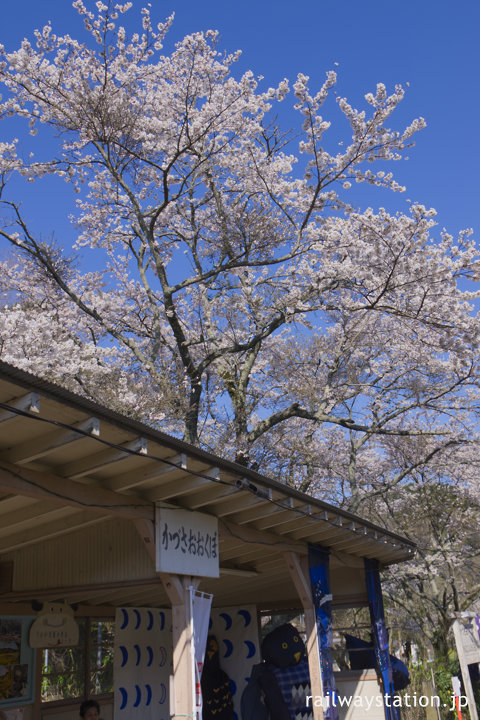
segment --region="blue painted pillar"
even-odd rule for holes
[[[325,700],[324,720],[338,720],[338,710],[334,702],[336,695],[333,667],[332,645],[333,641],[332,620],[332,597],[330,591],[329,550],[316,546],[309,546],[309,566],[312,595],[316,616],[316,624],[320,650],[320,660],[324,697],[330,701]]]
[[[389,650],[389,637],[385,620],[383,598],[380,579],[379,564],[377,560],[365,559],[366,583],[372,629],[377,665],[382,677],[383,683],[387,720],[400,720],[400,709],[393,706],[394,694],[393,678]]]

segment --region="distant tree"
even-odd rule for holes
[[[343,98],[336,98],[340,122],[349,121],[350,133],[338,146],[327,142],[330,123],[321,115],[333,92],[335,73],[329,72],[319,92],[310,91],[307,76],[299,75],[293,87],[300,124],[297,135],[283,132],[274,119],[274,106],[290,94],[287,80],[262,92],[251,71],[237,78],[233,70],[238,56],[219,53],[214,32],[189,34],[168,55],[161,52],[172,18],[154,28],[148,10],[142,10],[142,31],[128,38],[120,18],[130,7],[97,2],[94,14],[79,0],[73,3],[92,38],[91,44],[55,35],[49,24],[13,53],[1,52],[0,79],[6,90],[0,116],[27,122],[37,156],[23,158],[15,141],[0,143],[4,217],[0,234],[16,254],[4,261],[1,289],[7,299],[0,324],[1,357],[50,375],[154,422],[165,421],[167,429],[246,464],[260,465],[291,483],[359,508],[364,498],[403,483],[410,473],[450,447],[460,445],[475,432],[472,412],[478,399],[478,325],[471,303],[476,296],[461,283],[478,275],[477,250],[467,231],[455,239],[445,232],[434,235],[434,212],[416,203],[406,215],[351,207],[356,182],[402,191],[387,166],[401,157],[424,122],[420,118],[399,132],[386,126],[405,93],[398,85],[390,96],[383,85],[365,96],[366,109],[356,110]],[[8,194],[11,175],[36,183],[53,176],[70,184],[76,196],[77,249],[96,258],[98,270],[87,273],[28,223],[18,200]],[[397,466],[388,465],[395,447],[424,449]],[[38,327],[45,327],[44,342],[37,338]]]
[[[418,545],[415,560],[392,569],[385,587],[393,609],[392,624],[402,627],[402,637],[413,642],[418,646],[433,648],[437,661],[447,663],[449,649],[452,645],[451,628],[454,613],[473,609],[480,598],[480,584],[478,578],[480,555],[480,539],[478,535],[480,508],[476,498],[477,488],[472,484],[469,492],[465,486],[465,478],[458,484],[461,467],[452,475],[438,462],[433,467],[412,473],[414,482],[389,495],[383,494],[378,513],[382,513],[383,522],[414,541]],[[478,462],[474,460],[471,473],[478,472]],[[455,451],[450,459],[460,461],[459,453]]]

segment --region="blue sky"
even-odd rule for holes
[[[162,20],[174,10],[176,18],[171,34],[174,41],[193,31],[215,27],[220,33],[220,47],[229,51],[243,49],[239,68],[265,77],[265,87],[275,84],[285,76],[293,82],[299,71],[310,76],[312,88],[323,84],[326,71],[335,67],[339,76],[337,90],[354,104],[361,104],[365,92],[374,91],[377,82],[384,82],[391,91],[396,83],[411,85],[397,114],[399,126],[420,115],[426,118],[427,128],[418,135],[416,145],[409,153],[410,160],[394,165],[398,181],[407,186],[407,192],[400,197],[384,193],[370,193],[369,204],[402,210],[406,198],[437,208],[439,224],[453,233],[464,227],[473,227],[478,240],[480,233],[479,177],[480,155],[479,115],[480,111],[480,43],[478,37],[480,25],[480,3],[476,0],[401,0],[299,0],[295,2],[263,0],[152,0],[152,14],[155,20]],[[69,0],[17,0],[3,3],[0,41],[10,49],[16,47],[24,36],[31,37],[33,29],[51,20],[56,31],[75,35],[82,28]],[[46,216],[44,232],[56,229],[56,222],[50,211],[51,227]],[[39,187],[32,196],[32,202],[42,204],[42,192]],[[138,11],[144,3],[140,0],[132,0]],[[283,121],[288,125],[290,118],[287,112]]]

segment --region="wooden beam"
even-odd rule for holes
[[[179,498],[190,494],[192,490],[198,490],[205,487],[211,483],[208,479],[204,479],[194,476],[183,476],[179,482],[179,478],[171,480],[170,475],[165,478],[169,481],[165,483],[161,481],[152,488],[142,492],[142,495],[148,499],[156,502],[167,501],[173,498]]]
[[[34,598],[42,600],[53,600],[75,596],[95,592],[120,590],[130,588],[145,588],[154,587],[161,588],[162,584],[161,579],[156,576],[146,578],[130,579],[100,583],[94,583],[71,586],[65,586],[49,588],[31,588],[26,590],[5,592],[0,593],[0,602],[17,602],[28,601]]]
[[[338,516],[330,520],[326,520],[327,513],[323,512],[312,514],[303,514],[299,513],[290,513],[290,518],[283,521],[279,530],[282,533],[299,533],[308,534],[313,530],[318,529],[319,532],[333,534],[342,528],[342,519]]]
[[[313,608],[313,604],[310,581],[305,568],[304,564],[302,564],[299,557],[295,553],[287,552],[284,557],[292,580],[303,608]]]
[[[105,515],[110,515],[132,519],[137,518],[154,520],[154,505],[136,496],[116,493],[97,486],[83,484],[51,474],[17,466],[0,459],[0,491],[10,492],[42,500],[49,500],[53,503],[86,509]]]
[[[219,483],[220,477],[220,471],[218,467],[212,467],[202,472],[202,475],[207,475],[212,481],[203,482],[197,491],[189,493],[185,500],[185,506],[192,510],[200,508],[211,503],[220,498],[227,497],[231,498],[233,494],[237,492],[236,487],[229,484]]]
[[[31,392],[27,394],[12,400],[7,403],[11,408],[17,409],[25,412],[29,412],[38,414],[40,411],[40,397],[37,393]],[[11,412],[4,408],[0,409],[0,422],[4,422],[18,416],[18,414],[13,411]]]
[[[24,528],[18,532],[8,534],[6,537],[0,538],[0,552],[5,553],[25,547],[32,544],[37,544],[72,532],[78,529],[100,523],[108,519],[108,515],[100,516],[96,513],[91,513],[87,511],[74,511],[77,509],[66,506],[62,508],[57,508],[57,513],[61,516],[54,520],[50,517],[37,525],[29,527],[28,529]]]
[[[270,560],[273,552],[269,551],[266,551],[264,546],[256,545],[248,545],[244,544],[239,547],[231,548],[225,551],[221,548],[221,554],[222,562],[235,564],[240,563],[248,565],[263,566],[263,562],[267,555]],[[275,557],[281,557],[281,553],[279,555]]]
[[[33,503],[32,498],[21,496],[15,493],[3,494],[0,493],[0,515],[5,516],[9,513],[15,511],[19,509],[28,507]]]
[[[289,552],[285,554],[285,561],[296,589],[304,610],[305,626],[307,639],[306,643],[310,677],[310,686],[312,698],[323,698],[323,684],[321,675],[320,656],[320,651],[316,623],[316,615],[312,597],[308,566],[308,559]],[[324,716],[323,708],[318,706],[312,701],[313,720],[323,720]]]
[[[186,454],[182,453],[174,456],[169,456],[164,459],[169,462],[164,464],[161,461],[157,460],[142,463],[142,467],[134,471],[130,470],[105,481],[105,486],[114,491],[119,491],[128,489],[146,484],[150,487],[151,482],[164,477],[169,480],[176,475],[183,476],[187,468],[187,461]]]
[[[283,513],[283,510],[272,504],[268,507],[258,505],[233,514],[230,520],[238,525],[246,524],[261,519]]]
[[[172,605],[178,605],[183,603],[185,595],[183,586],[181,576],[167,573],[157,573],[162,582],[168,597]]]
[[[145,498],[159,502],[175,497],[180,497],[187,495],[189,500],[194,491],[204,490],[207,488],[211,488],[213,484],[209,478],[217,478],[219,474],[218,468],[210,468],[202,471],[202,475],[206,475],[206,477],[200,477],[196,475],[182,474],[180,483],[178,477],[174,477],[179,473],[177,471],[166,476],[164,483],[163,478],[150,489],[142,493]],[[216,485],[213,488],[215,491]]]
[[[325,538],[327,542],[325,544],[329,545],[338,537],[345,538],[345,530],[342,528],[323,524],[325,523],[316,523],[308,524],[308,518],[306,518],[303,528],[291,532],[291,537],[296,540],[300,540],[304,537],[308,537],[308,541],[314,544],[317,543],[321,544]],[[280,530],[282,534],[286,532],[284,526],[281,526]]]
[[[255,522],[255,527],[260,530],[272,528],[289,523],[289,530],[291,525],[293,522],[293,527],[300,526],[305,524],[305,519],[297,515],[295,518],[292,518],[292,513],[291,508],[288,509],[280,510],[274,515],[271,514],[264,517]]]
[[[155,525],[151,520],[145,519],[137,519],[133,521],[136,529],[148,554],[154,565],[156,568],[156,556],[155,533]]]
[[[218,500],[212,500],[212,504],[205,508],[206,511],[219,517],[224,517],[235,513],[241,510],[260,505],[267,507],[270,503],[270,501],[264,497],[259,495],[247,494],[243,492],[240,496],[226,496]]]
[[[250,578],[255,577],[259,577],[260,573],[256,568],[252,567],[241,567],[243,568],[232,566],[223,565],[219,567],[220,577],[227,576],[241,577]]]
[[[128,453],[131,451],[147,456],[147,442],[145,438],[140,437],[128,442],[124,443],[121,447],[104,450],[73,461],[57,469],[59,475],[73,479],[77,479],[102,468],[126,459],[132,456]]]
[[[20,508],[9,512],[4,512],[0,514],[0,538],[9,535],[13,532],[19,532],[23,530],[33,529],[37,525],[42,525],[51,520],[57,519],[65,509],[64,507],[59,507],[59,505],[48,500],[37,502],[28,499],[29,505]]]
[[[264,546],[266,554],[268,550],[278,552],[295,552],[299,554],[308,554],[308,545],[300,542],[291,541],[273,533],[258,530],[244,526],[236,525],[219,517],[219,533],[220,539],[225,538],[232,538],[239,541],[241,544],[246,543],[256,545]]]
[[[348,552],[348,551],[352,551],[356,553],[360,552],[365,548],[371,547],[372,542],[376,542],[368,534],[356,535],[351,535],[344,540],[335,543],[334,548],[340,551],[344,550]]]
[[[98,437],[100,433],[100,424],[97,418],[91,417],[84,421],[80,422],[73,426],[74,430],[60,429],[44,434],[39,437],[29,440],[27,444],[22,441],[20,444],[13,447],[2,455],[7,462],[22,464],[27,463],[42,457],[65,445],[84,439],[86,435],[93,437]]]
[[[143,591],[150,588],[156,592],[163,587],[171,604],[179,603],[183,598],[183,586],[178,576],[158,573],[150,577],[134,578],[105,582],[43,588],[34,587],[17,591],[9,589],[6,583],[0,593],[0,603],[15,603],[28,602],[33,598],[46,601],[51,601],[66,598],[75,598],[80,595],[87,596],[93,593],[99,594],[104,592],[135,590]],[[225,568],[225,575],[237,574],[233,568]],[[2,572],[1,565],[7,565],[7,563],[0,563],[0,572]],[[200,579],[194,578],[197,585]],[[221,574],[223,574],[224,568],[220,568]],[[9,581],[5,575],[5,583]]]

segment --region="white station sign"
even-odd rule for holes
[[[480,641],[477,629],[474,624],[473,620],[460,620],[456,619],[453,624],[453,628],[458,652],[463,656],[464,660],[467,664],[480,663]]]
[[[203,513],[191,512],[187,510],[156,507],[156,572],[174,573],[195,576],[210,577],[219,577],[219,557],[218,524],[217,518]]]

